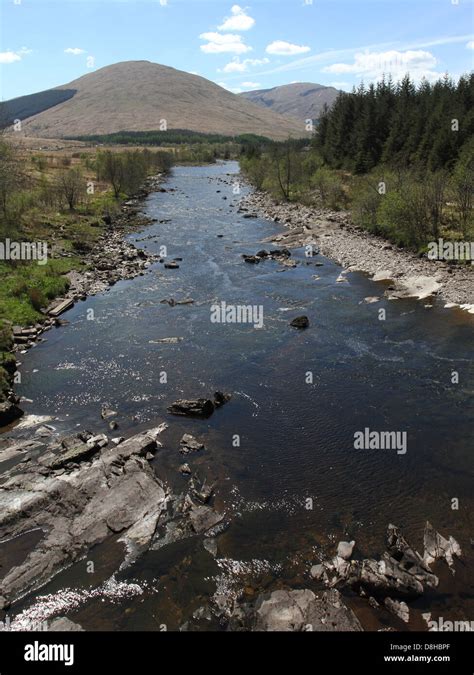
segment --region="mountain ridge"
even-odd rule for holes
[[[152,131],[162,128],[164,119],[168,129],[186,129],[203,133],[218,133],[230,136],[251,133],[281,140],[289,136],[300,137],[307,135],[300,120],[261,107],[234,94],[203,77],[147,61],[126,61],[107,66],[82,76],[66,84],[41,92],[2,103],[0,107],[0,115],[11,120],[15,112],[34,113],[21,119],[23,135],[48,138],[62,138],[73,135],[108,134],[123,131]]]
[[[254,90],[238,94],[243,98],[263,107],[274,111],[280,114],[295,117],[301,120],[311,119],[316,121],[320,116],[326,103],[330,108],[339,94],[339,90],[333,87],[307,82],[282,85],[267,89]]]

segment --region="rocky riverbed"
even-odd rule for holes
[[[25,595],[39,589],[65,568],[84,558],[93,547],[118,534],[123,547],[122,569],[131,565],[148,550],[159,549],[190,537],[203,536],[205,549],[213,556],[217,556],[216,537],[226,529],[226,515],[210,505],[214,490],[193,475],[184,494],[174,495],[149,464],[162,445],[158,439],[168,425],[162,424],[126,440],[83,432],[59,439],[44,433],[49,427],[39,427],[36,431],[37,443],[16,444],[3,450],[0,460],[20,454],[25,458],[3,476],[0,491],[0,540],[3,547],[21,536],[34,532],[41,533],[21,563],[12,567],[2,564],[0,584],[0,614],[7,612]],[[199,622],[212,620],[231,630],[307,630],[310,623],[313,630],[362,630],[351,609],[346,608],[338,591],[317,595],[310,590],[298,590],[276,591],[250,604],[240,602],[240,595],[222,597],[217,590],[208,606],[201,608],[182,626],[182,630],[199,629]],[[67,631],[81,628],[57,615],[65,608],[58,602],[9,620],[9,627],[14,630],[38,629],[38,620],[47,621],[52,631],[64,626]],[[196,440],[186,434],[181,442],[196,446]]]
[[[354,225],[349,212],[312,208],[299,204],[278,203],[267,193],[255,191],[246,196],[240,206],[240,210],[246,212],[249,217],[256,214],[287,226],[289,231],[272,240],[288,248],[293,248],[312,245],[324,255],[336,261],[348,271],[361,271],[368,274],[376,281],[390,282],[390,286],[384,291],[391,300],[406,297],[428,298],[437,294],[449,305],[459,305],[468,312],[474,313],[474,269],[468,265],[454,265],[421,257],[405,249],[401,249],[381,238],[373,235]]]
[[[206,551],[224,571],[222,578],[216,578],[215,594],[181,624],[181,630],[202,630],[210,627],[235,631],[361,631],[362,626],[340,591],[346,589],[357,592],[373,610],[383,606],[405,624],[410,618],[409,601],[438,586],[439,580],[429,565],[443,557],[455,573],[455,557],[461,557],[460,547],[452,537],[446,539],[427,524],[424,540],[425,553],[421,557],[407,542],[398,528],[390,524],[387,533],[387,550],[380,559],[357,559],[354,554],[355,542],[339,542],[334,558],[307,567],[305,587],[285,588],[275,578],[273,590],[257,594],[252,601],[245,597],[242,587],[265,568],[263,562],[239,563],[218,557],[218,538],[226,530],[232,515],[213,506],[214,489],[188,470],[191,476],[183,493],[174,495],[150,463],[163,445],[159,439],[168,426],[164,423],[125,440],[84,432],[61,438],[46,433],[48,426],[38,427],[35,434],[36,441],[3,449],[0,460],[20,454],[24,459],[3,475],[0,490],[0,540],[3,550],[20,537],[38,533],[22,561],[11,567],[2,563],[0,585],[0,615],[4,618],[10,611],[9,629],[32,630],[45,620],[53,631],[64,624],[67,631],[82,629],[64,616],[68,601],[44,599],[16,616],[15,605],[24,596],[37,591],[67,567],[85,558],[93,547],[115,536],[124,548],[120,570],[130,567],[148,551],[159,550],[188,538],[201,537]],[[187,433],[180,443],[196,451],[202,447]],[[108,591],[120,594],[120,583],[111,578]],[[87,599],[73,596],[69,606],[70,610]]]

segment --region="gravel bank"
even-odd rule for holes
[[[273,239],[287,247],[299,247],[312,243],[318,247],[321,253],[351,271],[361,271],[370,275],[377,281],[394,281],[385,294],[390,298],[409,297],[425,298],[436,293],[448,304],[456,304],[474,314],[474,269],[468,265],[454,265],[421,257],[404,249],[400,249],[380,237],[375,236],[354,225],[349,212],[312,208],[299,204],[276,203],[271,196],[262,192],[253,192],[242,200],[240,209],[250,213],[255,212],[259,215],[288,226],[288,232]]]

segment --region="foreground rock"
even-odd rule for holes
[[[47,632],[81,632],[85,630],[78,624],[73,622],[66,617],[57,617],[50,622],[47,628]]]
[[[455,539],[451,537],[447,540],[438,533],[427,522],[424,536],[425,552],[423,557],[411,547],[397,527],[393,525],[388,525],[387,536],[387,549],[379,560],[371,559],[355,560],[351,559],[355,542],[339,542],[337,555],[333,559],[313,566],[310,572],[312,578],[321,581],[329,586],[349,587],[360,592],[361,596],[374,596],[378,598],[385,598],[384,604],[393,613],[406,622],[410,619],[406,602],[399,602],[398,599],[411,599],[419,597],[428,589],[435,589],[439,583],[438,577],[432,573],[429,564],[438,558],[445,558],[448,564],[453,568],[453,555],[460,557],[462,551]]]
[[[3,571],[4,575],[0,582],[0,594],[7,602],[11,602],[42,585],[67,565],[76,562],[92,547],[98,544],[114,533],[129,533],[130,538],[140,539],[136,529],[143,529],[143,522],[152,534],[166,504],[166,489],[144,457],[158,449],[157,437],[166,426],[162,425],[154,430],[135,436],[115,447],[102,449],[90,462],[82,456],[80,465],[74,462],[62,464],[59,470],[48,460],[38,463],[29,462],[20,473],[12,472],[0,488],[0,539],[8,540],[36,529],[43,529],[44,537],[18,566]]]
[[[445,559],[450,568],[454,575],[454,556],[460,558],[462,554],[461,548],[457,541],[451,536],[447,539],[437,532],[429,522],[427,522],[424,533],[424,552],[423,561],[426,566],[428,566],[438,559]]]
[[[315,631],[319,632],[344,631],[363,631],[362,627],[355,615],[343,602],[340,593],[336,590],[325,591],[317,595],[307,588],[300,590],[277,590],[268,595],[260,596],[253,605],[241,605],[234,610],[229,626],[229,630],[245,630],[261,632],[270,632],[279,631],[290,632]]]

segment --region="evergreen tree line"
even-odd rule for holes
[[[425,80],[417,87],[408,75],[395,85],[389,77],[367,87],[362,84],[351,93],[341,93],[330,110],[324,110],[313,142],[326,164],[330,167],[362,174],[381,164],[396,168],[421,167],[430,171],[441,169],[452,169],[460,157],[473,150],[472,140],[474,132],[474,74],[461,76],[457,83],[447,76],[433,84]]]
[[[244,146],[257,142],[263,142],[267,140],[266,138],[252,134],[245,134],[234,136],[219,134],[209,134],[190,130],[178,129],[171,129],[164,131],[157,130],[143,131],[122,131],[109,134],[96,134],[84,136],[69,136],[65,139],[109,145],[129,145],[162,146],[166,147],[178,145],[201,144],[221,144],[233,142],[240,143]]]

